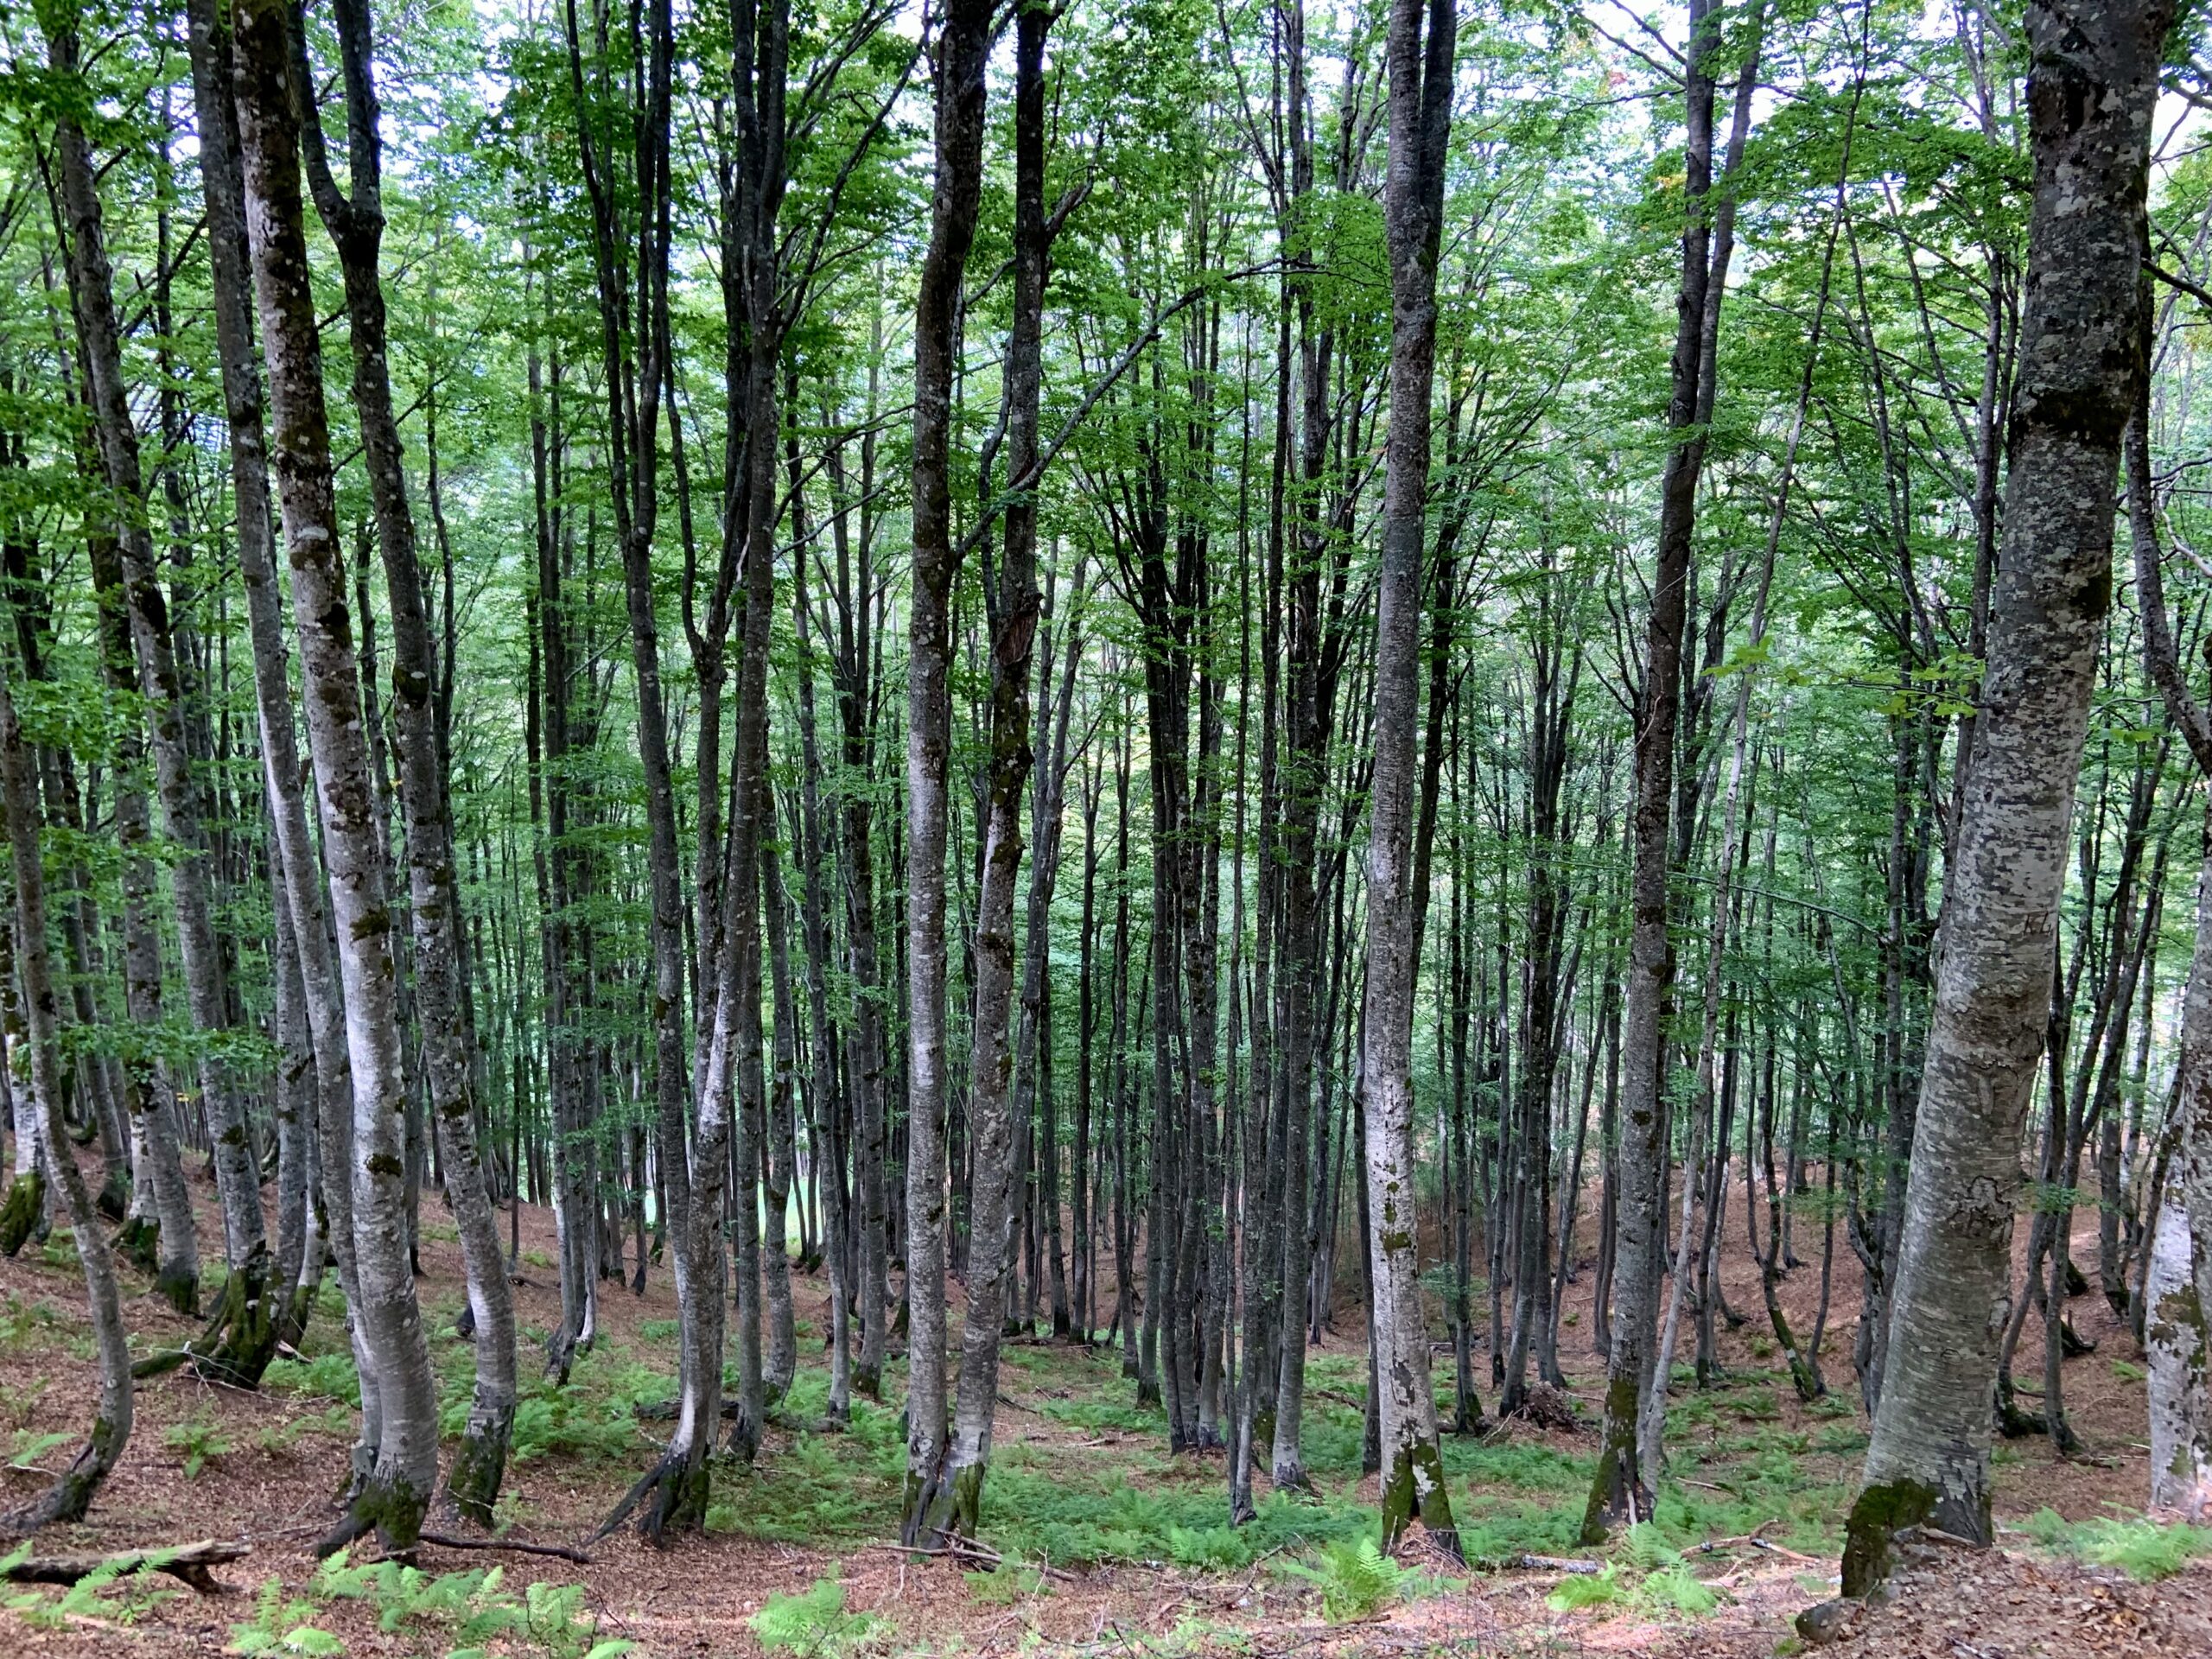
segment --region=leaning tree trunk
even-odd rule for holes
[[[144,515],[146,499],[136,428],[123,373],[120,332],[91,148],[73,116],[56,123],[62,200],[70,235],[69,276],[105,478],[120,509],[117,528],[125,595],[155,754],[157,791],[170,839],[179,849],[171,867],[171,882],[191,1020],[201,1045],[198,1071],[224,1216],[229,1272],[220,1306],[206,1335],[193,1344],[194,1362],[204,1374],[234,1386],[254,1387],[275,1351],[278,1319],[250,1128],[220,1049],[228,1022],[222,964],[208,895],[211,866],[203,837],[186,737],[183,689],[173,649],[168,613]],[[76,37],[66,32],[51,43],[56,70],[76,73]]]
[[[2017,1149],[2043,1038],[2075,792],[2096,657],[2109,606],[2114,483],[2123,435],[2146,376],[2139,298],[2149,130],[2171,5],[2029,6],[2030,110],[2036,175],[2011,479],[1970,785],[1947,887],[1885,1379],[1861,1490],[1849,1518],[1842,1589],[1864,1597],[1893,1569],[1899,1533],[1923,1523],[1986,1546],[1991,1540],[1989,1455],[1997,1345],[2011,1279],[2011,1246],[2020,1179]]]
[[[1419,1277],[1411,1049],[1416,968],[1412,872],[1421,581],[1430,454],[1429,417],[1437,318],[1435,289],[1456,27],[1453,0],[1430,0],[1425,42],[1422,0],[1392,0],[1388,38],[1389,148],[1385,210],[1393,294],[1391,404],[1387,444],[1382,561],[1378,602],[1364,1020],[1365,1166],[1373,1300],[1371,1322],[1381,1417],[1383,1543],[1388,1549],[1416,1515],[1439,1546],[1457,1553],[1457,1537],[1441,1463]]]
[[[950,753],[950,603],[959,565],[950,518],[950,397],[956,371],[960,289],[980,207],[987,61],[993,8],[988,0],[947,0],[936,44],[936,167],[930,241],[920,276],[914,333],[915,397],[912,442],[913,591],[910,603],[907,760],[909,1047],[906,1205],[909,1350],[908,1434],[902,1539],[909,1544],[930,1542],[951,1523],[945,1380],[946,858]]]
[[[257,308],[270,382],[271,445],[302,650],[305,710],[310,735],[354,1087],[351,1181],[357,1287],[354,1316],[377,1378],[376,1461],[340,1526],[322,1546],[333,1549],[374,1528],[389,1550],[411,1548],[436,1481],[437,1398],[407,1252],[404,1209],[405,1096],[389,899],[377,832],[334,493],[317,317],[308,276],[298,156],[299,131],[291,92],[288,8],[277,0],[246,0],[236,9],[239,127]]]
[[[29,1089],[74,1237],[87,1290],[99,1365],[99,1398],[88,1441],[61,1476],[39,1497],[0,1519],[0,1533],[20,1535],[56,1522],[81,1521],[99,1488],[122,1455],[131,1432],[134,1406],[130,1358],[112,1258],[91,1193],[73,1157],[62,1111],[58,1063],[59,1009],[49,961],[39,819],[32,762],[19,724],[8,671],[0,672],[0,798],[3,798],[12,856],[17,971],[22,987],[30,1051]]]

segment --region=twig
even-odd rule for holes
[[[586,1551],[571,1546],[554,1544],[541,1544],[507,1539],[470,1539],[449,1535],[423,1531],[417,1535],[420,1542],[444,1548],[467,1550],[505,1551],[557,1558],[584,1565],[592,1564],[594,1558]]]

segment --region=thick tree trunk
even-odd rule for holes
[[[408,897],[414,947],[413,979],[431,1116],[443,1150],[446,1189],[460,1235],[475,1345],[474,1391],[464,1438],[447,1488],[456,1508],[471,1521],[488,1528],[504,1472],[516,1401],[514,1313],[476,1141],[476,1115],[469,1053],[474,1038],[464,1022],[459,894],[448,776],[434,702],[435,665],[416,534],[389,375],[386,310],[380,282],[381,144],[368,0],[340,0],[337,9],[347,116],[350,200],[340,194],[325,162],[319,118],[303,119],[308,178],[343,266],[354,375],[353,389],[389,595],[393,632],[392,708],[408,866]]]
[[[2122,438],[2145,377],[2139,295],[2148,141],[2171,5],[2029,8],[2030,111],[2037,172],[2012,467],[1967,810],[1954,842],[1884,1383],[1862,1489],[1850,1517],[1842,1583],[1846,1595],[1866,1596],[1892,1570],[1898,1533],[1923,1523],[1986,1545],[1992,1537],[1988,1465],[1997,1341],[2011,1276],[2010,1250],[2019,1179],[2017,1144],[2035,1076],[2094,659],[2110,602],[2113,494]]]
[[[243,174],[257,304],[270,392],[271,447],[301,641],[304,689],[345,1005],[354,1094],[351,1166],[356,1281],[354,1318],[377,1384],[376,1462],[330,1548],[376,1528],[389,1550],[411,1548],[436,1481],[438,1404],[405,1245],[404,1147],[406,1107],[389,899],[378,849],[336,514],[317,321],[307,263],[287,8],[273,0],[245,0],[234,11]]]

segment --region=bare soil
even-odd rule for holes
[[[879,1652],[1324,1655],[1652,1653],[1715,1658],[1793,1651],[1792,1617],[1833,1592],[1840,1522],[1865,1442],[1849,1357],[1860,1292],[1856,1264],[1839,1238],[1821,1363],[1834,1399],[1804,1407],[1782,1375],[1741,1227],[1738,1193],[1722,1268],[1730,1306],[1749,1317],[1719,1339],[1728,1387],[1708,1396],[1677,1388],[1670,1472],[1688,1496],[1745,1509],[1790,1486],[1800,1497],[1689,1557],[1721,1605],[1699,1620],[1617,1607],[1554,1612],[1558,1571],[1483,1571],[1352,1624],[1325,1623],[1311,1586],[1265,1561],[1236,1574],[1145,1564],[1074,1569],[1036,1562],[1011,1602],[987,1597],[950,1561],[916,1560],[889,1547],[897,1495],[885,1483],[876,1535],[778,1542],[720,1531],[652,1549],[626,1532],[591,1545],[590,1564],[424,1546],[416,1561],[428,1573],[501,1565],[508,1583],[582,1584],[588,1626],[648,1656],[760,1654],[749,1621],[766,1600],[840,1573],[849,1609],[880,1621],[860,1650]],[[2065,1365],[2068,1406],[2083,1448],[2063,1459],[2041,1437],[2002,1444],[1995,1478],[2000,1549],[1941,1552],[1906,1573],[1891,1605],[1871,1611],[1830,1652],[1986,1659],[2035,1655],[2212,1655],[2212,1568],[2200,1564],[2157,1586],[2050,1558],[2016,1530],[2045,1506],[2075,1520],[2141,1507],[2147,1487],[2143,1393],[2125,1325],[2094,1292],[2071,1303],[2073,1323],[2097,1350]],[[40,1552],[100,1551],[223,1537],[251,1544],[251,1557],[219,1573],[228,1594],[177,1593],[127,1618],[111,1609],[54,1624],[0,1611],[0,1640],[12,1651],[62,1656],[221,1653],[270,1578],[300,1595],[315,1576],[310,1546],[334,1521],[352,1432],[350,1413],[309,1394],[231,1391],[179,1371],[141,1384],[133,1440],[86,1524],[41,1536]],[[0,1268],[0,1433],[26,1449],[41,1434],[81,1434],[96,1384],[75,1258],[60,1231]],[[1132,1484],[1222,1491],[1221,1454],[1175,1460],[1146,1434],[1076,1425],[1043,1408],[1070,1398],[1127,1402],[1117,1357],[1058,1349],[1006,1369],[996,1439],[1001,1455],[1052,1478],[1128,1465]],[[512,1466],[501,1512],[511,1538],[582,1542],[655,1451],[654,1425],[639,1423],[627,1446],[588,1456],[534,1456]],[[673,1373],[673,1287],[657,1267],[641,1298],[612,1281],[601,1287],[601,1351]],[[1569,1285],[1560,1356],[1584,1424],[1574,1431],[1506,1426],[1503,1436],[1587,1458],[1604,1371],[1590,1350],[1592,1273]],[[442,1369],[466,1372],[465,1347],[450,1328],[462,1296],[458,1247],[435,1200],[426,1201],[421,1287]],[[442,1655],[456,1643],[436,1625],[382,1632],[365,1602],[324,1600],[314,1618],[356,1656]],[[559,1316],[550,1213],[524,1206],[518,1316],[525,1332],[541,1332]],[[772,1425],[757,1471],[718,1474],[716,1498],[734,1507],[741,1535],[789,1487],[772,1479],[803,1425]],[[1363,1343],[1349,1271],[1342,1307],[1318,1352],[1316,1390],[1351,1408]],[[143,1351],[170,1345],[194,1332],[126,1268],[126,1319]],[[1794,1327],[1809,1335],[1819,1296],[1818,1227],[1805,1222],[1782,1297]],[[61,1444],[0,1471],[0,1506],[19,1503],[72,1453]],[[1465,1516],[1528,1498],[1527,1492],[1471,1485],[1452,1493]],[[824,1330],[824,1279],[794,1281],[804,1328]],[[2018,1359],[2021,1380],[2040,1386],[2040,1336],[2032,1322]],[[307,1352],[342,1350],[335,1319],[319,1315]],[[211,1187],[199,1181],[207,1240],[219,1242]],[[2094,1262],[2094,1216],[2082,1217],[2075,1259]],[[819,1335],[804,1335],[802,1370],[822,1366]],[[1437,1385],[1449,1396],[1449,1351],[1439,1349]],[[215,1449],[188,1478],[193,1446]]]

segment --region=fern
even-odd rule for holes
[[[1694,1618],[1710,1613],[1719,1605],[1719,1596],[1713,1590],[1695,1577],[1686,1561],[1678,1560],[1649,1573],[1637,1590],[1637,1599],[1653,1612],[1680,1614]]]
[[[2212,1554],[2212,1529],[2181,1523],[2169,1526],[2131,1516],[2110,1516],[2072,1524],[2048,1508],[2033,1516],[2024,1530],[2048,1548],[2095,1565],[2120,1568],[2138,1581],[2152,1582],[2175,1575],[2197,1556]]]
[[[1565,1579],[1547,1596],[1547,1604],[1554,1611],[1565,1612],[1612,1605],[1624,1599],[1625,1593],[1617,1566],[1610,1565],[1595,1573],[1574,1574]]]
[[[764,1648],[772,1652],[785,1652],[807,1659],[814,1656],[837,1656],[851,1652],[882,1629],[882,1621],[869,1614],[850,1612],[846,1609],[844,1586],[835,1577],[824,1576],[804,1591],[791,1595],[772,1596],[747,1623]]]
[[[1291,1571],[1320,1587],[1325,1617],[1335,1624],[1366,1618],[1395,1599],[1408,1576],[1407,1570],[1382,1553],[1371,1535],[1342,1541],[1325,1546],[1315,1567],[1296,1562],[1286,1563]]]

